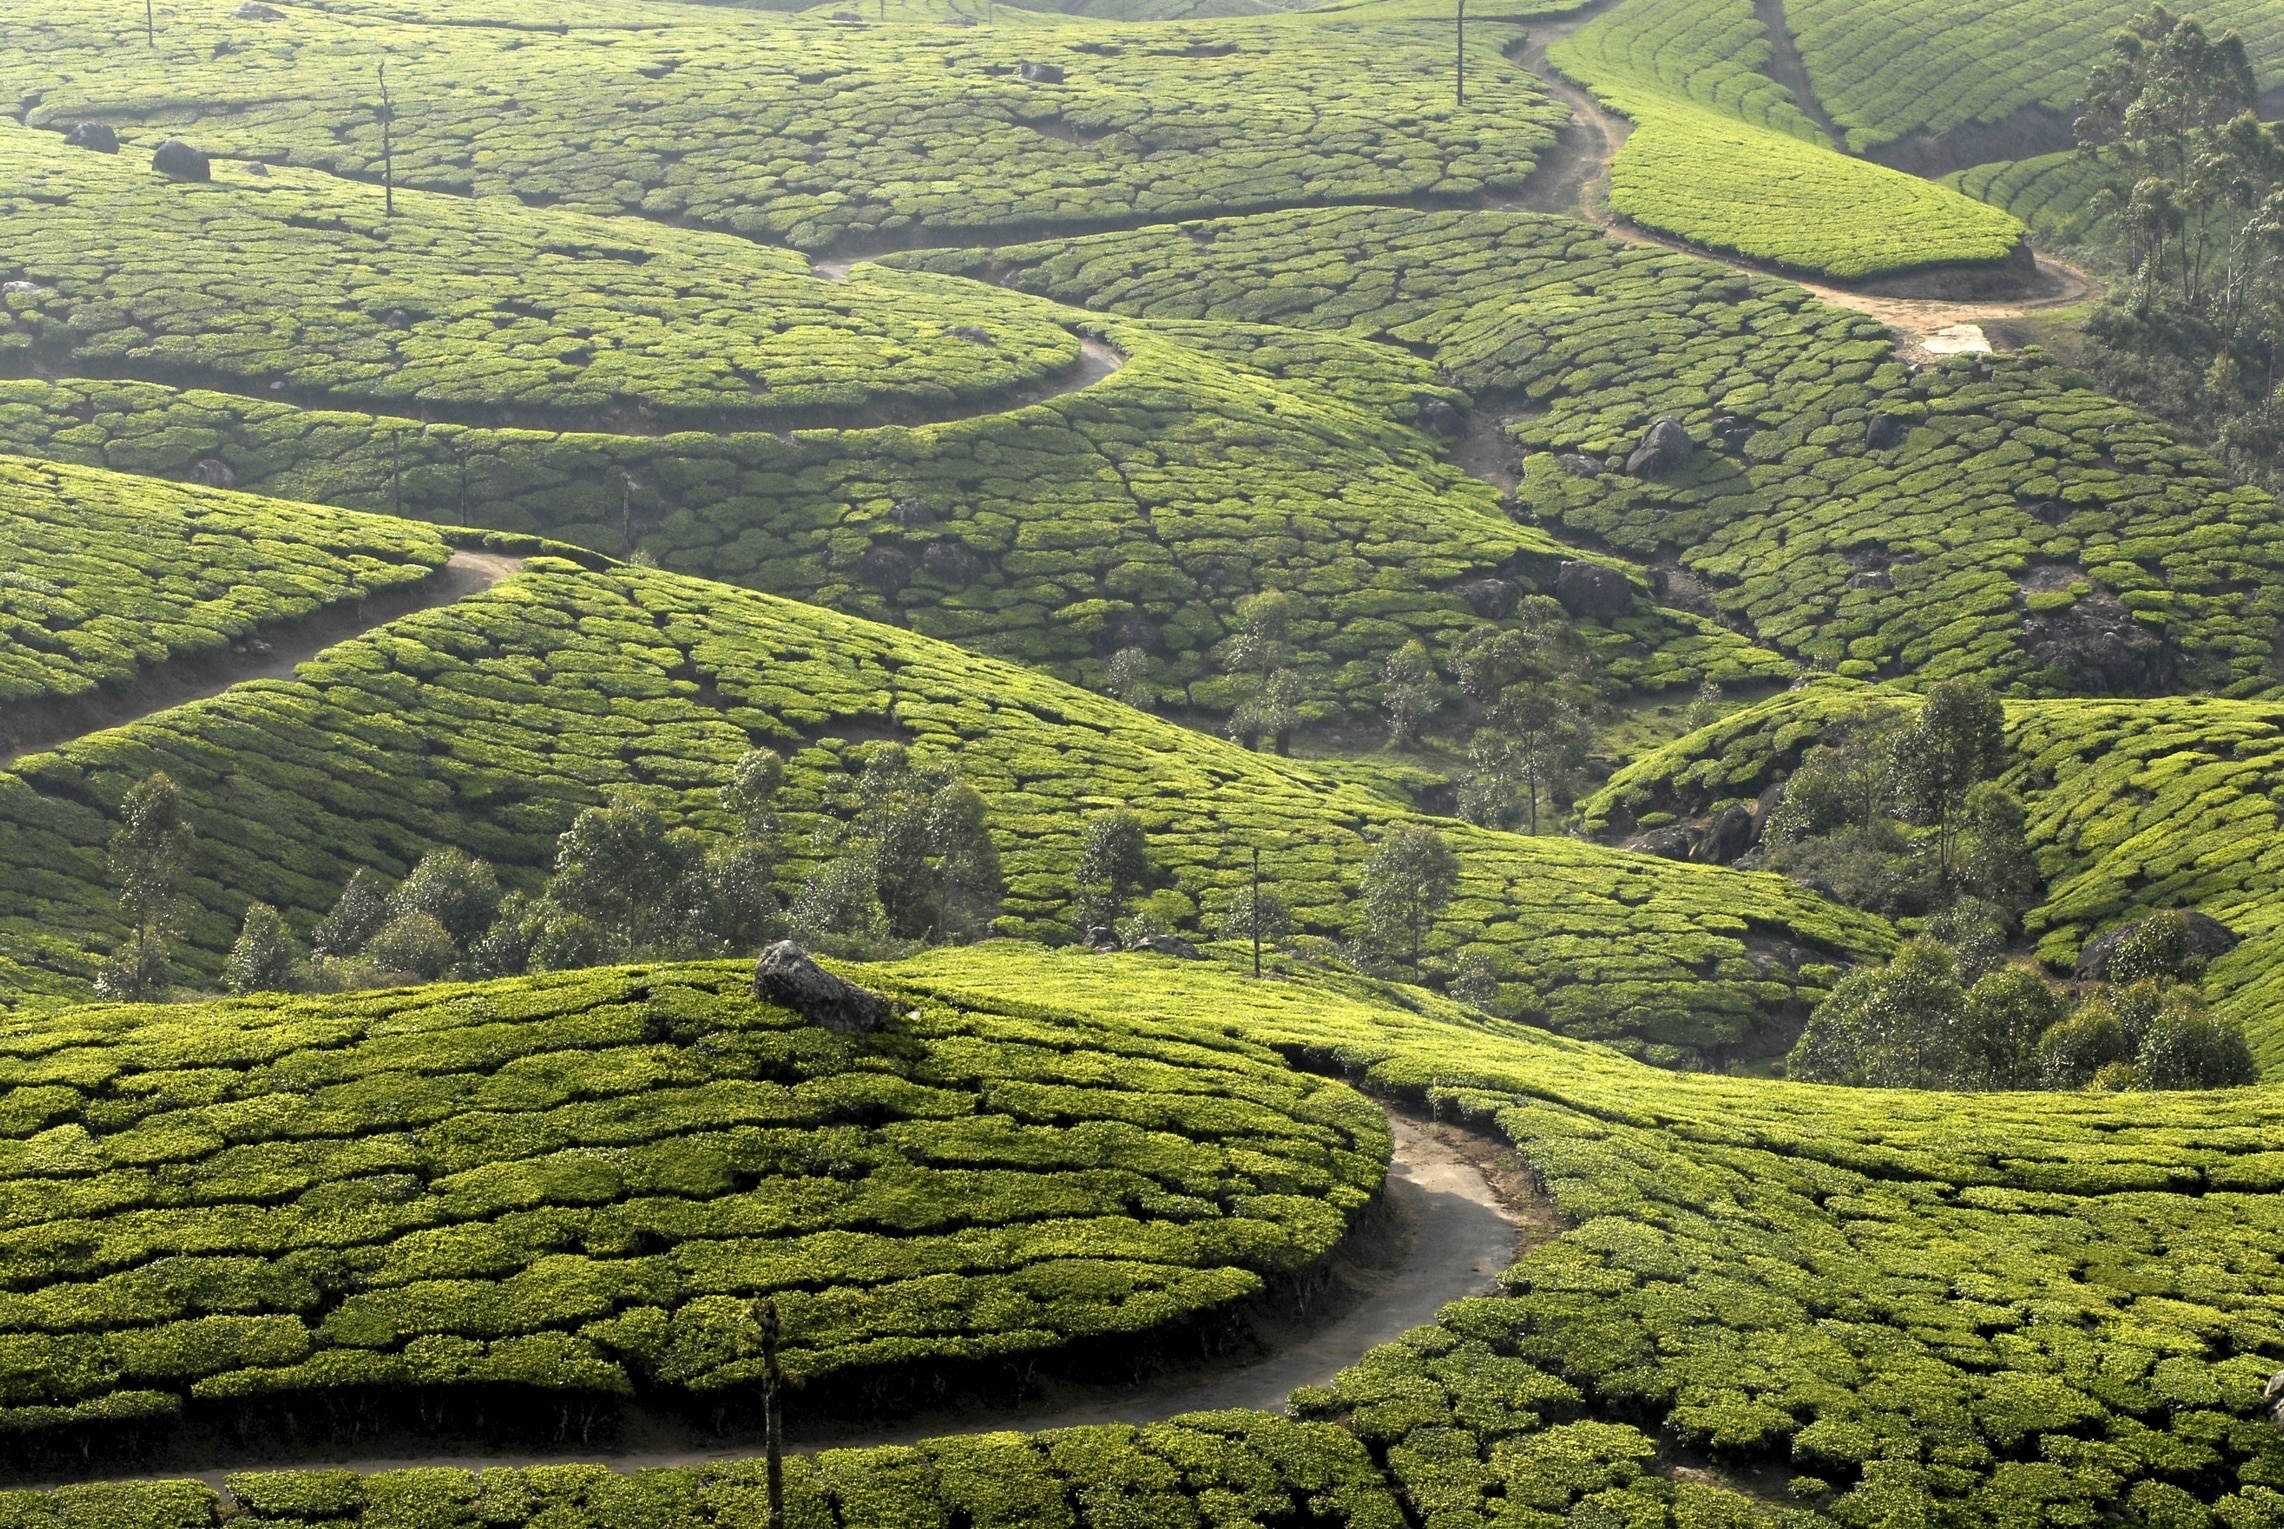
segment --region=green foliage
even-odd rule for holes
[[[1125,914],[1132,900],[1155,878],[1143,820],[1133,811],[1121,810],[1095,814],[1084,827],[1074,874],[1074,906],[1084,931],[1110,925]]]
[[[425,853],[409,875],[389,894],[384,911],[392,919],[418,913],[431,917],[455,946],[465,947],[489,928],[496,916],[502,895],[496,874],[489,865],[455,848],[445,847]]]
[[[1468,105],[1453,105],[1446,18],[1293,16],[1141,27],[1054,21],[1002,9],[991,27],[951,29],[932,16],[884,26],[835,25],[831,9],[794,17],[591,0],[572,16],[551,3],[503,26],[432,26],[376,41],[397,10],[364,2],[269,23],[226,19],[144,49],[140,20],[101,0],[62,0],[0,48],[0,81],[13,99],[44,91],[30,125],[63,127],[99,114],[144,152],[173,132],[220,156],[271,159],[370,184],[381,171],[373,64],[386,59],[398,97],[394,164],[399,185],[720,230],[804,250],[966,232],[1179,217],[1215,210],[1352,199],[1462,198],[1519,188],[1565,113],[1501,48],[1519,34],[1510,24],[1471,27]],[[1019,58],[1061,66],[1062,84],[1023,81],[1013,69]]]
[[[1611,208],[1641,224],[1710,248],[1817,275],[1856,280],[1934,266],[2005,261],[2023,238],[2023,226],[2003,211],[1902,172],[1837,153],[1786,87],[1761,72],[1773,51],[1751,0],[1628,0],[1549,48],[1548,60],[1636,124],[1610,166]]]
[[[2267,494],[2230,486],[2212,459],[2035,351],[2002,361],[1961,356],[1915,372],[1893,357],[1891,340],[1867,317],[1817,303],[1797,288],[1652,250],[1627,250],[1567,219],[1335,208],[926,258],[932,270],[991,270],[1032,291],[1137,315],[1236,318],[1336,329],[1428,348],[1462,388],[1518,401],[1509,432],[1526,454],[1517,505],[1568,535],[1689,574],[1715,609],[1755,638],[1846,677],[1892,677],[1917,687],[1960,675],[1981,678],[2004,694],[2141,693],[2183,686],[2251,696],[2274,686],[2270,641],[2284,610],[2284,532]],[[1678,417],[1700,445],[1692,467],[1666,479],[1575,475],[1556,454],[1617,466],[1659,415]],[[1901,445],[1872,448],[1868,423],[1876,413],[1912,422]],[[1702,671],[1726,685],[1748,676],[1711,662]],[[1715,418],[1736,421],[1716,450]],[[1615,677],[1639,685],[1621,662],[1605,660]],[[1649,643],[1662,655],[1681,652],[1670,637]]]
[[[1100,1022],[1015,1003],[950,1004],[892,984],[896,1029],[865,1041],[838,1037],[750,999],[746,966],[620,969],[319,999],[262,998],[193,1006],[87,1008],[0,1026],[0,1178],[9,1210],[0,1233],[0,1427],[36,1429],[116,1393],[220,1399],[279,1396],[345,1383],[384,1387],[508,1382],[557,1391],[703,1393],[745,1383],[758,1362],[717,1341],[751,1296],[773,1295],[784,1317],[787,1373],[803,1382],[850,1368],[1045,1351],[1076,1337],[1141,1333],[1241,1299],[1326,1252],[1381,1180],[1390,1143],[1380,1113],[1342,1085],[1289,1071],[1269,1050],[1216,1033]]]
[[[1386,798],[926,638],[655,570],[588,571],[538,557],[491,591],[387,625],[304,666],[294,682],[261,682],[18,762],[0,785],[0,956],[83,981],[92,951],[125,933],[102,879],[106,818],[94,807],[157,767],[182,783],[202,854],[181,961],[212,981],[250,900],[271,903],[297,931],[315,925],[360,867],[399,878],[432,848],[455,847],[494,865],[505,887],[536,893],[577,814],[630,790],[669,822],[728,842],[739,827],[718,791],[748,749],[776,747],[787,764],[776,889],[789,899],[830,852],[816,845],[857,815],[862,767],[884,734],[905,743],[916,760],[952,760],[982,796],[1008,891],[994,931],[1059,941],[1077,934],[1072,885],[1088,815],[1122,806],[1144,820],[1161,877],[1192,911],[1217,891],[1248,883],[1254,847],[1305,934],[1346,938],[1370,834],[1419,819]],[[1826,971],[1756,963],[1745,936],[1760,929],[1845,960],[1884,954],[1886,927],[1764,877],[1737,878],[1556,838],[1532,840],[1456,825],[1443,830],[1460,861],[1459,888],[1425,940],[1428,954],[1481,944],[1520,1008],[1559,1028],[1685,1057],[1736,1043],[1830,982]]]
[[[55,464],[0,460],[0,705],[88,696],[102,687],[123,687],[151,664],[222,654],[267,624],[288,621],[423,580],[450,554],[430,529],[374,516],[278,503]]]
[[[1441,834],[1426,824],[1403,825],[1388,833],[1365,864],[1362,877],[1363,917],[1362,943],[1367,947],[1418,965],[1427,935],[1439,911],[1449,903],[1459,883],[1459,860]]]
[[[290,991],[296,984],[296,968],[302,955],[275,908],[258,902],[248,904],[238,939],[232,946],[223,966],[224,985],[234,994]]]

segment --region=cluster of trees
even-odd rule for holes
[[[1836,900],[1893,916],[1934,916],[1935,930],[1982,966],[1989,966],[2040,893],[2041,881],[2025,839],[2025,808],[1997,779],[2007,760],[2001,702],[1981,681],[1960,679],[1932,686],[1915,716],[1867,710],[1828,732],[1787,781],[1783,798],[1769,813],[1763,840],[1768,866]]]
[[[738,827],[727,836],[670,827],[657,809],[629,794],[581,812],[559,839],[553,871],[540,894],[504,893],[493,867],[454,848],[434,849],[393,889],[371,870],[359,869],[303,949],[274,907],[252,904],[224,969],[232,991],[329,990],[457,975],[492,977],[644,959],[689,959],[748,954],[789,933],[809,945],[847,955],[891,954],[923,942],[959,942],[979,936],[997,913],[1005,887],[982,795],[949,762],[916,764],[900,745],[875,747],[856,783],[856,811],[819,844],[830,853],[788,905],[776,887],[783,842],[774,807],[786,770],[773,750],[751,750],[736,763],[719,799]]]
[[[2279,447],[2284,445],[2284,399],[2278,395],[2277,365],[2284,346],[2284,134],[2256,116],[2258,91],[2243,39],[2232,30],[2215,40],[2199,22],[2154,6],[2122,33],[2091,75],[2077,131],[2082,153],[2105,168],[2109,178],[2087,211],[2116,229],[2128,278],[2087,323],[2091,363],[2102,384],[2211,440],[2233,470],[2248,479],[2279,487]]]
[[[1424,742],[1431,727],[1443,721],[1450,745],[1467,759],[1458,784],[1458,815],[1485,826],[1538,832],[1543,807],[1563,808],[1592,747],[1602,684],[1597,664],[1555,599],[1534,595],[1521,601],[1510,623],[1470,626],[1439,656],[1417,638],[1390,654],[1381,672],[1382,705],[1392,746],[1403,749]],[[1228,736],[1248,748],[1285,754],[1302,722],[1303,684],[1293,664],[1290,598],[1273,589],[1237,601],[1233,631],[1221,646],[1221,664],[1240,692],[1225,728]],[[1130,646],[1112,656],[1105,689],[1126,704],[1149,710],[1158,700],[1145,650]]]
[[[2256,1068],[2239,1023],[2205,1010],[2193,985],[2201,966],[2191,952],[2186,918],[2178,912],[2160,912],[2139,924],[2113,952],[2107,983],[2090,984],[2076,998],[2027,965],[2003,964],[1981,969],[1935,938],[1908,942],[1886,968],[1847,975],[1817,1011],[1787,1061],[1787,1075],[1800,1080],[1865,1086],[1962,1089],[2191,1089],[2242,1086],[2255,1081]]]

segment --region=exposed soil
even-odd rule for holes
[[[296,666],[332,646],[413,612],[447,604],[488,589],[521,567],[521,557],[474,551],[457,551],[444,567],[416,585],[382,592],[363,601],[333,606],[301,620],[265,626],[226,651],[167,661],[145,669],[128,685],[66,700],[24,703],[0,709],[0,767],[26,754],[52,748],[92,731],[121,726],[151,714],[211,696],[248,679],[291,679]]]
[[[1783,0],[1754,0],[1755,16],[1763,28],[1772,49],[1772,57],[1762,73],[1789,89],[1799,106],[1825,134],[1834,148],[1846,150],[1847,134],[1827,113],[1807,74],[1788,25]]]
[[[1482,1136],[1448,1124],[1391,1111],[1396,1147],[1385,1197],[1385,1232],[1351,1239],[1335,1275],[1347,1298],[1319,1306],[1307,1322],[1254,1321],[1257,1353],[1120,1387],[1051,1383],[1019,1406],[960,1408],[911,1416],[886,1426],[803,1430],[795,1417],[790,1446],[800,1451],[904,1443],[959,1433],[1156,1421],[1193,1411],[1233,1408],[1281,1411],[1290,1390],[1326,1381],[1371,1349],[1431,1321],[1450,1300],[1496,1291],[1497,1275],[1523,1251],[1562,1232],[1562,1223],[1517,1154]],[[615,1444],[528,1451],[428,1444],[401,1436],[352,1445],[267,1452],[256,1446],[183,1440],[142,1461],[132,1478],[196,1476],[218,1487],[232,1470],[343,1466],[368,1471],[440,1466],[472,1468],[596,1462],[621,1470],[692,1465],[758,1453],[758,1438],[713,1436],[663,1410],[629,1410]]]
[[[1861,157],[1916,175],[1932,179],[1994,161],[2024,159],[2075,148],[2076,139],[2069,116],[2035,105],[2021,108],[1994,123],[1966,122],[1939,135],[1922,131],[1866,149]]]

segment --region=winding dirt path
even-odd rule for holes
[[[1613,212],[1608,203],[1610,164],[1635,129],[1631,121],[1607,109],[1547,61],[1547,50],[1607,9],[1607,3],[1530,24],[1528,36],[1510,55],[1539,78],[1552,95],[1572,109],[1573,119],[1519,195],[1504,205],[1585,218],[1625,244],[1658,247],[1793,282],[1825,302],[1868,314],[1897,334],[1899,354],[1916,361],[1955,351],[1993,348],[1982,327],[2100,298],[2102,285],[2081,269],[2044,255],[2036,256],[2036,272],[2023,292],[1996,298],[1909,289],[1975,276],[1938,274],[1857,288],[1813,280],[1712,251],[1643,228]]]
[[[164,710],[215,695],[237,684],[254,679],[291,679],[296,667],[326,649],[413,612],[449,604],[488,589],[522,567],[521,557],[466,550],[455,552],[445,566],[417,585],[386,591],[359,602],[328,608],[301,620],[266,627],[226,651],[169,660],[146,669],[125,687],[58,701],[38,701],[0,709],[0,769],[25,755],[54,748],[87,733],[123,725]]]
[[[1264,1357],[1161,1377],[1133,1387],[1054,1386],[1035,1401],[1012,1407],[923,1414],[880,1428],[795,1433],[791,1445],[800,1452],[914,1442],[928,1438],[1009,1429],[1032,1430],[1106,1423],[1143,1424],[1199,1410],[1235,1408],[1281,1411],[1291,1389],[1327,1381],[1370,1349],[1430,1322],[1451,1300],[1496,1291],[1498,1275],[1523,1249],[1560,1232],[1552,1207],[1528,1190],[1513,1154],[1455,1127],[1391,1113],[1395,1149],[1386,1195],[1395,1230],[1379,1242],[1390,1255],[1383,1264],[1348,1271],[1358,1295],[1343,1312],[1312,1328],[1264,1333],[1273,1350]],[[404,1439],[270,1455],[254,1449],[179,1445],[122,1479],[197,1477],[219,1488],[234,1470],[339,1467],[371,1472],[417,1467],[486,1467],[598,1462],[620,1471],[695,1465],[758,1454],[759,1440],[720,1441],[663,1414],[630,1414],[616,1446],[546,1450],[408,1449]]]

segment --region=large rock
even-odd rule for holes
[[[225,463],[218,459],[209,457],[200,459],[193,464],[189,475],[190,481],[205,486],[219,488],[234,488],[236,484],[234,471]]]
[[[919,558],[910,548],[894,543],[878,543],[868,547],[858,560],[858,572],[863,581],[892,597],[899,593],[919,565]]]
[[[284,19],[284,13],[258,0],[247,0],[230,13],[235,19],[266,22]]]
[[[1902,416],[1884,412],[1874,412],[1866,421],[1865,440],[1867,448],[1874,450],[1886,450],[1901,446],[1908,437],[1912,427],[1910,421]]]
[[[1556,583],[1556,597],[1565,610],[1574,617],[1607,621],[1623,616],[1632,609],[1634,598],[1630,582],[1619,571],[1595,564],[1565,560],[1559,567]]]
[[[1755,823],[1753,810],[1739,804],[1732,804],[1714,817],[1699,840],[1692,858],[1706,864],[1727,865],[1746,853],[1752,847],[1755,836]]]
[[[1679,825],[1667,825],[1644,833],[1626,842],[1622,847],[1628,850],[1671,860],[1689,860],[1692,850],[1692,837],[1687,829]]]
[[[1557,465],[1572,476],[1588,479],[1599,478],[1606,473],[1606,466],[1597,459],[1578,453],[1558,453],[1555,458]]]
[[[161,142],[153,154],[152,168],[172,180],[205,182],[211,180],[211,168],[208,156],[179,139],[170,137]]]
[[[1511,613],[1519,602],[1521,590],[1513,581],[1487,576],[1455,584],[1452,591],[1465,601],[1477,615],[1487,620],[1499,620]]]
[[[986,565],[974,551],[958,540],[946,539],[931,543],[922,555],[922,564],[929,574],[956,586],[971,584],[985,572]]]
[[[1181,959],[1197,960],[1203,958],[1201,952],[1191,943],[1169,932],[1146,936],[1130,947],[1133,951],[1155,953]]]
[[[115,130],[110,125],[100,122],[84,121],[77,124],[66,133],[64,141],[67,145],[101,153],[116,154],[120,146]]]
[[[1065,71],[1061,66],[1042,62],[1022,61],[1018,70],[1020,77],[1028,82],[1058,84],[1065,81]]]
[[[1665,415],[1654,421],[1640,443],[1628,457],[1625,467],[1626,474],[1639,478],[1660,478],[1689,467],[1693,457],[1693,445],[1681,421]]]
[[[2171,687],[2179,669],[2179,655],[2163,639],[2138,620],[2114,593],[2096,585],[2064,609],[2027,612],[2022,623],[2020,643],[2036,661],[2063,673],[2077,692],[2110,695],[2144,695],[2161,693]],[[2035,593],[2039,584],[2056,582],[2070,571],[2064,570],[2047,579],[2025,579],[2025,593]]]
[[[2192,910],[2186,913],[2189,952],[2200,960],[2209,962],[2240,944],[2241,937],[2213,917]],[[2112,956],[2119,945],[2141,926],[2141,920],[2109,930],[2085,945],[2079,954],[2074,973],[2080,981],[2106,981]]]
[[[1420,403],[1416,411],[1416,423],[1423,431],[1444,438],[1455,438],[1465,433],[1466,418],[1462,411],[1448,401],[1440,399],[1429,399]]]
[[[754,998],[790,1008],[813,1023],[844,1034],[875,1031],[889,1018],[890,1008],[879,996],[820,969],[798,944],[788,939],[767,947],[755,964]]]

